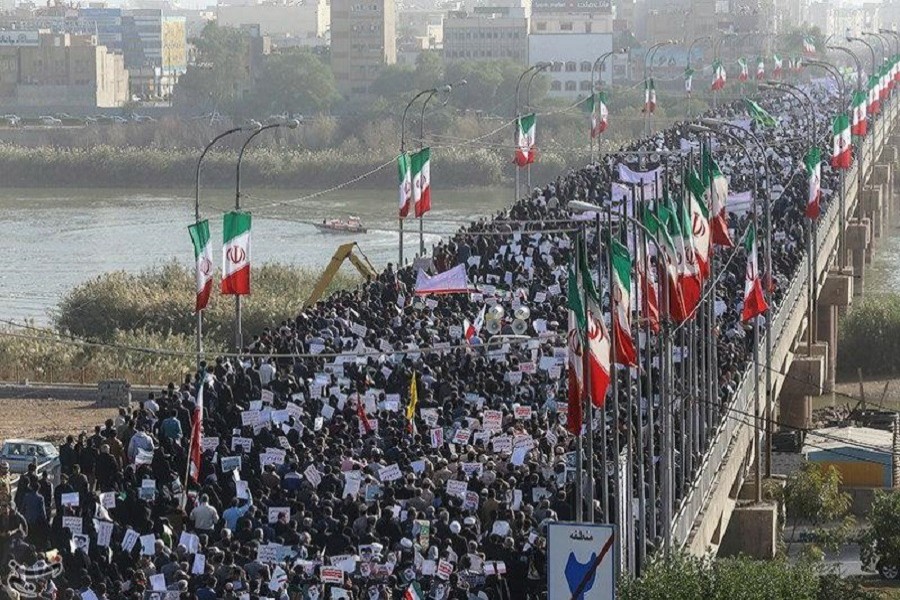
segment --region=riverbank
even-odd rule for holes
[[[87,148],[35,147],[0,145],[0,169],[5,187],[39,188],[91,187],[96,188],[129,188],[135,190],[181,189],[193,186],[198,152],[190,150],[131,147],[96,146]],[[348,185],[366,188],[395,189],[397,176],[393,150],[376,153],[347,153],[337,149],[314,152],[264,148],[247,152],[242,163],[242,182],[247,186],[277,189],[325,189]],[[432,155],[432,176],[439,186],[464,188],[502,185],[510,182],[514,173],[511,163],[511,151],[480,149],[436,149]],[[204,159],[203,186],[226,188],[234,185],[235,157],[232,152],[213,152]],[[575,152],[541,152],[540,161],[532,167],[532,181],[545,182],[554,179],[570,164],[583,164],[587,158]]]

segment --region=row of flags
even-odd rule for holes
[[[726,202],[729,183],[705,147],[701,154],[700,171],[688,170],[684,177],[685,184],[680,200],[672,201],[665,192],[652,211],[645,207],[641,221],[663,250],[657,262],[667,291],[668,303],[661,307],[654,279],[640,260],[634,261],[625,245],[613,238],[608,241],[611,265],[610,282],[614,311],[610,318],[612,337],[608,332],[600,308],[599,296],[588,267],[585,241],[581,237],[576,241],[574,257],[568,271],[568,370],[569,386],[567,428],[575,434],[581,432],[583,399],[589,398],[594,407],[603,407],[614,355],[616,365],[638,366],[637,345],[632,335],[632,291],[637,290],[636,307],[653,332],[659,332],[660,315],[665,314],[676,323],[693,319],[706,281],[712,276],[710,262],[714,246],[733,247],[727,224]],[[747,263],[741,319],[746,322],[768,311],[758,268],[758,247],[755,227],[751,225],[743,237]],[[647,253],[649,240],[645,240],[643,249],[635,247],[637,252]]]
[[[250,256],[251,214],[246,212],[232,211],[224,215],[223,226],[222,277],[220,291],[222,295],[250,295]],[[194,250],[196,291],[195,312],[202,311],[208,304],[211,296],[214,270],[209,225],[208,220],[201,220],[188,227]]]
[[[421,217],[431,210],[430,147],[426,147],[414,153],[403,152],[397,157],[399,181],[399,216],[402,220],[408,216],[411,208],[413,208],[415,217]]]

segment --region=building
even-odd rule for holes
[[[220,3],[216,10],[218,24],[227,27],[238,27],[246,25],[258,25],[261,35],[270,37],[278,46],[292,46],[315,47],[327,45],[331,14],[327,0],[273,0],[259,3],[246,4],[238,2],[224,4]]]
[[[473,60],[484,61],[511,60],[524,65],[528,62],[528,32],[529,22],[522,9],[499,7],[476,7],[473,12],[457,11],[450,12],[444,22],[443,54],[446,61],[464,61]]]
[[[173,90],[179,76],[185,72],[187,61],[186,19],[181,16],[169,16],[159,9],[137,9],[123,11],[122,20],[122,48],[126,67],[129,71],[132,94],[142,97],[168,97]]]
[[[613,20],[612,7],[609,0],[532,0],[531,34],[552,34],[557,33],[570,34],[611,33],[613,29]]]
[[[396,63],[397,58],[396,39],[396,17],[394,0],[331,0],[331,64],[339,91],[346,95],[366,94],[371,84],[377,77],[383,66]]]
[[[532,35],[529,39],[529,64],[534,65],[541,62],[554,62],[554,66],[545,72],[550,79],[549,97],[576,99],[587,96],[591,93],[591,73],[594,62],[601,55],[612,50],[612,33],[584,33],[578,34],[552,33],[554,34]],[[608,85],[612,83],[612,60],[607,60],[603,72],[596,73],[596,81],[602,81]]]
[[[128,101],[128,74],[125,69],[122,55],[110,52],[106,47],[98,44],[96,36],[42,33],[35,31],[22,31],[11,41],[4,36],[0,42],[0,106],[8,108],[42,108],[75,111],[118,107]]]

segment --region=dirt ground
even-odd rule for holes
[[[881,408],[900,411],[900,379],[886,379],[868,379],[863,381],[863,387],[867,408]],[[842,405],[849,404],[852,409],[862,397],[859,381],[845,381],[837,383],[833,394],[813,399],[813,409],[820,408],[827,406]]]
[[[102,425],[106,419],[116,417],[117,408],[99,407],[92,401],[60,400],[45,397],[43,398],[26,398],[0,399],[0,441],[12,438],[24,438],[44,440],[59,443],[69,434],[78,435],[82,430],[93,432],[95,425]]]

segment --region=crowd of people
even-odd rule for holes
[[[34,471],[22,476],[8,501],[0,488],[0,565],[38,597],[71,600],[162,598],[218,599],[305,598],[476,600],[535,600],[546,596],[547,523],[574,519],[574,437],[566,429],[566,270],[571,259],[572,234],[582,227],[566,207],[573,199],[608,205],[617,162],[645,170],[662,166],[674,189],[680,186],[680,168],[690,155],[665,153],[697,138],[680,124],[634,143],[621,154],[563,175],[492,218],[474,222],[432,249],[437,272],[465,263],[474,293],[417,297],[413,268],[387,269],[357,289],[337,292],[303,313],[255,334],[242,356],[217,358],[94,430],[66,440],[60,449],[61,475],[58,484]],[[807,183],[801,160],[809,145],[806,127],[808,109],[787,96],[770,95],[760,101],[780,122],[769,129],[750,121],[741,101],[709,113],[744,126],[765,140],[767,166],[723,140],[714,155],[735,192],[750,190],[770,173],[776,243],[772,246],[774,308],[802,258]],[[637,371],[618,369],[620,401],[597,412],[596,521],[614,521],[619,487],[614,479],[613,439],[626,449],[630,431],[643,430],[644,448],[632,447],[633,471],[623,475],[649,516],[637,536],[650,554],[662,544],[660,423],[649,421],[650,410],[660,410],[656,364],[643,365],[643,397],[627,402]],[[716,406],[704,408],[678,379],[676,487],[673,505],[681,501],[731,394],[752,358],[752,337],[739,319],[746,260],[738,242],[734,250],[722,250],[715,292]],[[186,489],[192,417],[202,387],[203,407],[202,467]],[[496,335],[483,328],[469,340],[462,327],[486,305],[503,307],[506,314]],[[809,86],[817,123],[829,123],[839,100],[825,87]],[[510,325],[514,311],[529,308],[527,335],[515,335]],[[826,204],[837,187],[835,174],[825,165],[822,186]],[[731,214],[732,237],[739,240],[750,216]],[[690,426],[692,410],[704,416],[704,428]],[[598,239],[591,237],[592,261],[597,267]],[[652,335],[643,342],[658,347]]]

